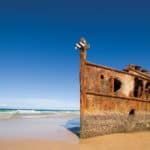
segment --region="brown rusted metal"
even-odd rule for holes
[[[81,108],[80,115],[80,128],[82,128],[82,118],[84,114],[84,109],[86,108],[84,108],[86,105],[86,88],[85,73],[85,68],[86,70],[85,66],[87,51],[89,47],[89,46],[84,38],[81,38],[79,42],[79,43],[76,44],[76,49],[77,47],[80,51],[80,110]]]
[[[86,132],[85,128],[89,125],[85,120],[85,116],[88,114],[100,113],[105,111],[110,112],[128,113],[130,110],[134,110],[137,112],[150,112],[150,76],[149,72],[142,71],[141,66],[136,66],[132,64],[128,65],[128,67],[123,71],[104,66],[91,63],[86,60],[87,51],[89,47],[85,39],[81,37],[79,43],[75,44],[80,51],[80,109],[81,115],[80,113],[81,129],[81,137]],[[90,132],[92,133],[96,131]]]

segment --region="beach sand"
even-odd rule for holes
[[[45,140],[41,140],[33,139],[35,140],[27,139],[22,140],[20,139],[15,139],[13,140],[0,140],[0,150],[78,150],[79,148],[79,144],[73,143],[75,142],[71,142],[57,141],[57,140],[55,141],[51,140],[53,141]]]
[[[135,133],[128,133],[114,134],[102,136],[94,137],[93,138],[85,139],[80,140],[80,150],[150,150],[150,132],[137,132]]]
[[[68,121],[73,119],[74,117],[75,116],[66,117],[62,116],[64,117],[57,116],[59,117],[53,116],[55,117],[47,118],[40,118],[22,119],[18,118],[5,120],[0,119],[0,150],[71,150],[69,149],[74,150],[79,149],[79,138],[73,133],[65,127]]]
[[[1,139],[0,142],[0,150],[47,150],[94,150],[150,150],[150,132],[139,132],[135,133],[131,133],[113,134],[109,135],[101,136],[96,137],[87,139],[82,139],[80,140],[80,144],[74,139],[69,140],[71,141],[56,140],[40,139],[35,138],[29,139],[31,138],[22,139],[24,138],[20,139],[16,138],[17,139],[4,139],[6,140]],[[66,135],[63,137],[66,138]],[[72,135],[71,132],[70,135]]]
[[[0,150],[79,150],[134,150],[150,150],[150,132],[123,133],[117,134],[113,134],[109,135],[101,136],[85,139],[79,139],[75,134],[70,131],[64,126],[67,122],[73,118],[73,117],[66,118],[62,117],[55,117],[53,118],[45,118],[23,119],[18,119],[0,120]]]

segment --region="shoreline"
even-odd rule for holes
[[[52,140],[58,140],[69,141],[73,140],[74,141],[78,141],[78,137],[69,130],[75,126],[76,126],[76,122],[78,124],[75,119],[76,119],[76,116],[72,115],[73,116],[61,116],[63,117],[56,116],[52,116],[48,118],[20,118],[4,119],[0,119],[0,139],[12,139],[25,138],[41,140],[41,139]]]
[[[69,128],[76,126],[76,120],[74,123],[74,119],[78,118],[77,115],[69,114],[70,115],[65,115],[60,113],[59,115],[53,115],[47,118],[32,118],[32,116],[28,116],[29,118],[18,118],[4,119],[0,119],[0,149],[5,150],[34,150],[32,149],[41,150],[70,150],[74,150],[79,149],[79,139]]]

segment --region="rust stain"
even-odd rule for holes
[[[125,69],[121,70],[119,70],[104,66],[91,63],[86,60],[87,51],[89,47],[89,46],[84,38],[81,38],[79,42],[80,43],[75,44],[80,51],[80,98],[81,120],[81,130],[82,130],[84,122],[82,118],[84,117],[85,113],[92,113],[96,112],[109,111],[128,112],[132,109],[136,110],[137,111],[145,111],[150,112],[150,73],[146,70],[144,68],[143,70],[141,66],[137,66],[132,64],[129,64]]]

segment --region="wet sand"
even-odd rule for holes
[[[84,139],[80,140],[80,150],[150,150],[150,131],[146,131],[148,132],[142,132],[130,133],[114,134],[102,136],[94,137],[95,138]]]
[[[21,119],[14,119],[4,120],[0,120],[0,139],[25,139],[37,139],[41,140],[42,139],[66,141],[74,141],[78,142],[78,137],[66,128],[65,126],[69,120],[73,119],[71,118],[59,118],[53,117],[55,118],[45,118]]]
[[[79,138],[73,133],[65,127],[65,124],[70,120],[74,118],[72,117],[54,117],[50,118],[44,118],[24,119],[18,119],[0,120],[0,150],[51,150],[74,150],[79,149]]]
[[[62,118],[58,117],[58,118],[54,117],[54,118],[20,119],[4,120],[0,120],[0,150],[35,150],[33,149],[40,150],[76,150],[80,149],[81,150],[150,150],[150,132],[123,133],[119,134],[114,134],[84,139],[79,140],[79,138],[73,133],[63,126],[73,117]]]

